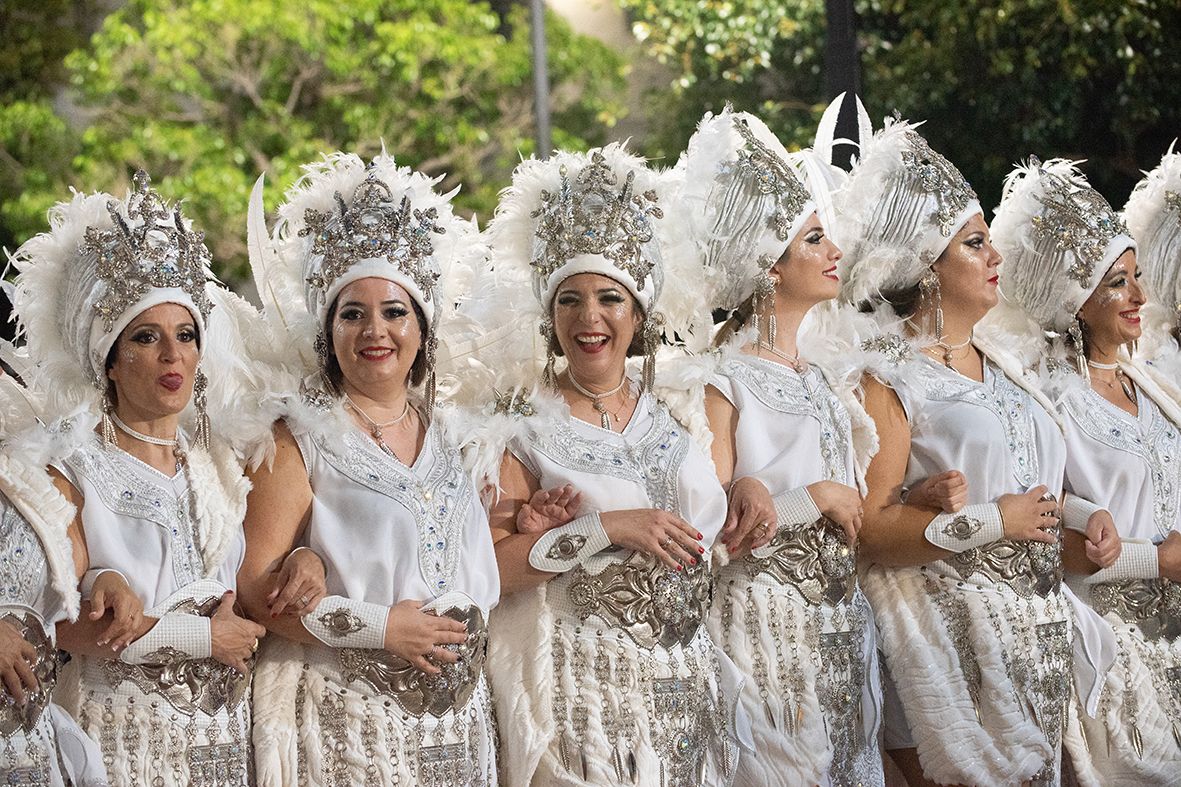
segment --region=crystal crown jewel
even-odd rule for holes
[[[441,274],[434,257],[433,234],[445,234],[445,229],[437,224],[438,212],[434,207],[425,210],[414,209],[407,195],[397,202],[390,188],[371,167],[366,177],[353,191],[351,202],[347,205],[339,191],[334,193],[337,210],[327,212],[309,209],[305,212],[304,224],[298,235],[312,237],[311,255],[323,256],[322,263],[305,279],[323,298],[334,281],[356,263],[367,259],[384,258],[413,280],[428,302]]]
[[[581,254],[600,254],[632,277],[640,289],[656,263],[644,248],[654,237],[650,218],[663,218],[655,190],[634,193],[634,171],[627,174],[622,188],[618,188],[618,177],[600,152],[594,151],[589,164],[583,167],[572,180],[565,166],[560,169],[561,182],[557,192],[542,191],[540,206],[529,215],[538,219],[531,265],[542,283],[570,260]]]
[[[940,154],[934,151],[923,137],[914,131],[907,131],[905,135],[907,146],[902,152],[902,160],[906,169],[923,192],[933,195],[938,205],[934,219],[943,237],[950,237],[957,218],[970,202],[977,199],[977,195],[958,169]]]
[[[770,221],[777,238],[784,242],[790,241],[790,229],[812,196],[788,163],[755,136],[745,118],[735,117],[734,128],[744,140],[746,148],[738,152],[737,171],[752,176],[755,187],[761,194],[775,194],[776,207]]]
[[[1064,177],[1041,168],[1041,162],[1034,159],[1030,162],[1039,167],[1039,175],[1044,184],[1043,193],[1036,198],[1044,207],[1040,214],[1032,219],[1034,230],[1040,238],[1054,241],[1057,249],[1072,251],[1076,259],[1066,274],[1084,288],[1089,286],[1097,263],[1102,261],[1108,244],[1116,236],[1129,233],[1126,225],[1101,194],[1081,180]]]
[[[212,305],[205,292],[210,255],[201,232],[186,228],[179,207],[170,209],[158,192],[150,188],[150,177],[140,169],[133,177],[134,188],[128,199],[125,219],[120,212],[120,203],[113,200],[106,205],[115,227],[106,231],[87,226],[83,243],[83,254],[94,254],[97,260],[97,274],[106,285],[106,291],[94,306],[109,331],[122,314],[154,288],[179,288],[189,296],[204,318],[208,318]]]

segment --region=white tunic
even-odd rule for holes
[[[941,783],[981,784],[1056,783],[1063,735],[1062,721],[1070,692],[1072,614],[1060,587],[1060,548],[1001,540],[921,567],[896,569],[873,565],[862,580],[878,621],[883,652],[906,718],[886,714],[887,740],[907,746],[907,725],[927,777]],[[995,502],[1003,494],[1020,493],[1043,483],[1056,498],[1061,496],[1066,453],[1061,431],[1049,411],[990,360],[985,363],[983,383],[974,381],[904,346],[902,359],[878,373],[896,391],[911,427],[911,451],[904,482],[908,486],[936,473],[959,469],[967,478],[970,504]]]
[[[1081,782],[1088,784],[1119,785],[1174,784],[1181,773],[1181,620],[1176,612],[1181,590],[1168,580],[1148,579],[1092,584],[1093,579],[1071,578],[1073,587],[1099,611],[1113,628],[1119,651],[1113,668],[1108,672],[1096,719],[1075,708],[1091,743],[1091,758],[1077,766]],[[1068,454],[1066,481],[1067,490],[1108,509],[1122,538],[1158,542],[1181,525],[1181,431],[1138,385],[1136,416],[1115,406],[1080,383],[1061,398]],[[1164,627],[1136,625],[1141,617],[1166,622]],[[1155,555],[1149,555],[1148,575],[1155,567]]]
[[[757,571],[753,560],[736,560],[720,570],[719,591],[710,615],[710,630],[746,676],[741,699],[753,726],[755,755],[741,758],[735,785],[882,784],[884,779],[877,739],[881,698],[874,624],[867,600],[858,588],[837,604],[811,603],[792,582],[794,572],[787,568],[783,580],[765,571]],[[855,487],[857,482],[849,416],[819,370],[814,366],[801,374],[782,364],[740,353],[722,364],[712,383],[736,408],[734,478],[752,477],[762,482],[774,497],[827,479]],[[820,564],[820,551],[801,554],[801,548],[817,545],[810,539],[778,539],[756,553],[756,557],[769,557],[782,549],[781,563],[799,568],[806,559]],[[800,528],[819,528],[816,522]]]
[[[225,591],[234,589],[245,546],[241,517],[245,489],[241,486],[228,493],[219,482],[219,476],[241,479],[240,470],[223,452],[220,468],[201,450],[189,447],[188,468],[168,476],[93,435],[60,468],[84,498],[81,514],[92,569],[105,568],[119,571],[144,604],[146,616],[212,614]],[[58,695],[86,731],[99,742],[107,769],[114,783],[130,785],[245,785],[250,781],[248,680],[210,658],[187,658],[186,643],[176,642],[181,654],[162,653],[159,665],[131,666],[119,660],[77,655],[71,662],[59,684]]]
[[[314,495],[305,543],[325,561],[329,595],[390,607],[404,600],[445,603],[441,609],[475,609],[484,622],[499,598],[499,575],[486,515],[473,482],[437,413],[428,427],[422,449],[410,467],[383,451],[336,406],[321,417],[335,429],[308,423],[303,412],[288,421],[300,449]],[[410,706],[406,697],[363,676],[365,665],[380,677],[391,672],[394,661],[405,666],[405,684],[432,686],[421,672],[385,652],[298,644],[272,637],[256,677],[255,741],[259,785],[318,784],[412,784],[424,787],[496,785],[496,737],[486,679],[476,666],[471,692],[439,714]],[[469,640],[482,660],[486,630],[469,624]]]
[[[34,718],[12,705],[5,691],[0,704],[5,727],[14,726],[11,732],[0,736],[0,784],[32,784],[64,787],[68,778],[81,787],[107,784],[97,747],[61,708],[39,697],[51,689],[57,661],[55,624],[67,619],[64,600],[51,581],[46,549],[34,528],[11,501],[0,494],[0,620],[17,628],[37,649],[41,659],[31,667],[42,685],[32,698],[27,695],[28,707],[45,705]],[[59,512],[49,510],[65,503],[44,478],[49,498],[35,501],[46,509],[41,514],[48,520]],[[69,556],[69,546],[50,545]]]
[[[724,522],[727,503],[710,460],[655,397],[644,393],[623,432],[615,433],[572,417],[563,402],[546,403],[554,413],[529,417],[509,448],[545,489],[571,484],[582,493],[582,513],[655,508],[674,512],[702,533],[706,553],[697,567],[679,573],[658,567],[653,557],[611,546],[535,591],[524,591],[504,600],[493,624],[490,663],[505,750],[501,756],[509,784],[568,785],[632,783],[660,787],[728,784],[737,753],[732,741],[733,665],[713,644],[703,619],[708,598],[708,553]]]

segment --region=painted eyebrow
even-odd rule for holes
[[[142,323],[134,327],[132,330],[137,331],[144,329],[152,329],[160,331],[164,331],[164,326],[153,322]],[[190,329],[195,330],[197,326],[192,322],[184,322],[175,327],[178,329]]]
[[[595,294],[599,295],[613,293],[619,294],[623,291],[617,287],[608,287],[595,290]],[[564,289],[559,291],[558,296],[569,294],[573,294],[577,295],[581,293],[574,289]]]
[[[378,305],[382,306],[391,305],[399,305],[406,306],[405,302],[399,299],[389,300],[383,301]],[[363,308],[366,305],[358,301],[348,301],[341,305],[341,308],[352,306]]]

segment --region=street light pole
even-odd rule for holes
[[[545,13],[544,0],[531,0],[531,35],[533,55],[533,71],[536,136],[536,155],[543,159],[548,158],[552,148],[550,110],[550,89],[548,75],[545,26]]]

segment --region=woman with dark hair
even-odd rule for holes
[[[403,167],[383,153],[367,165],[355,155],[338,154],[307,168],[280,211],[277,258],[255,256],[251,261],[279,337],[273,346],[255,346],[257,374],[275,373],[279,417],[265,441],[268,462],[254,469],[246,519],[247,549],[241,576],[244,604],[278,636],[261,656],[256,687],[255,745],[259,785],[318,784],[493,785],[497,783],[496,740],[484,667],[488,615],[499,597],[499,580],[484,508],[458,451],[459,416],[434,405],[434,368],[439,324],[451,303],[444,294],[451,264],[479,249],[469,224],[452,215],[449,198],[435,193],[431,179]],[[298,547],[308,547],[326,566],[327,593],[275,594],[271,578]],[[261,186],[252,200],[252,238],[260,246],[269,246],[261,220]]]
[[[1081,512],[1066,519],[1081,522],[1091,515],[1113,518],[1121,549],[1118,559],[1109,565],[1093,557],[1082,532],[1066,529],[1067,562],[1067,582],[1104,619],[1090,637],[1115,657],[1100,690],[1072,705],[1072,724],[1081,725],[1089,742],[1089,757],[1075,758],[1079,782],[1091,785],[1174,784],[1181,769],[1181,589],[1181,462],[1181,406],[1155,382],[1147,366],[1127,351],[1140,338],[1147,297],[1137,265],[1138,249],[1118,216],[1071,163],[1059,160],[1020,166],[1010,176],[993,224],[996,241],[1007,257],[1000,281],[1007,300],[1029,317],[1031,335],[1056,337],[1048,350],[1056,371],[1047,382],[1061,411],[1066,440],[1066,506]]]
[[[15,303],[35,366],[33,385],[46,398],[46,412],[60,417],[54,442],[63,449],[53,471],[60,491],[74,506],[74,562],[89,567],[80,588],[93,609],[75,622],[58,624],[59,646],[74,655],[60,679],[55,695],[99,745],[112,782],[130,785],[247,785],[250,781],[249,663],[263,629],[234,611],[235,578],[244,545],[241,526],[247,486],[232,451],[211,433],[206,407],[210,387],[200,362],[217,331],[208,320],[219,291],[209,272],[209,251],[178,209],[165,203],[140,171],[131,194],[122,202],[102,194],[80,195],[53,211],[51,231],[30,241],[17,254],[18,277]],[[121,633],[113,634],[100,617],[112,596],[128,586],[136,605],[116,608]],[[193,419],[185,412],[191,401],[196,405]]]
[[[1024,374],[1024,363],[981,322],[997,302],[999,254],[993,248],[976,194],[952,164],[932,150],[911,124],[887,121],[887,126],[862,143],[858,162],[840,200],[838,229],[846,248],[841,297],[876,314],[882,333],[865,344],[870,354],[863,383],[865,406],[876,425],[881,446],[868,470],[860,555],[869,565],[861,581],[877,619],[887,671],[885,745],[911,784],[1058,784],[1071,683],[1074,616],[1070,594],[1062,588],[1062,560],[1058,532],[1066,449],[1053,405]],[[907,496],[917,479],[949,470],[959,470],[968,482],[967,506],[947,514]],[[1109,520],[1098,514],[1076,524],[1093,544],[1095,560],[1109,563],[1119,551]]]

